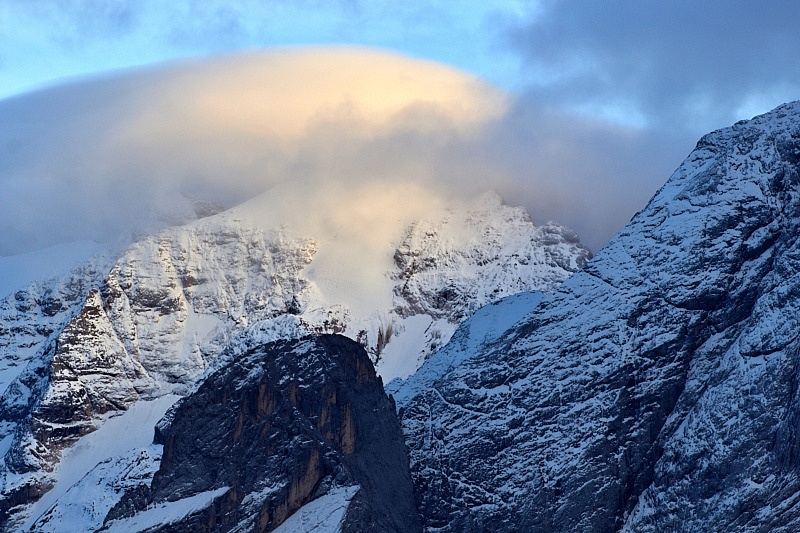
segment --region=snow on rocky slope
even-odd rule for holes
[[[470,323],[403,385],[393,384],[411,454],[412,469],[425,528],[437,531],[796,531],[800,526],[800,445],[800,400],[797,384],[800,322],[800,102],[707,135],[650,202],[593,260],[506,332],[484,336],[485,342],[470,341]],[[495,313],[519,316],[513,300],[492,306]],[[459,346],[474,347],[461,354]]]
[[[526,290],[550,290],[585,263],[590,255],[571,231],[553,223],[535,227],[524,210],[503,205],[495,195],[486,195],[471,203],[454,202],[420,220],[401,219],[381,231],[393,238],[361,247],[356,239],[339,237],[340,229],[319,232],[319,227],[291,228],[275,223],[274,216],[263,216],[274,198],[268,195],[240,207],[162,232],[134,244],[116,258],[99,258],[65,275],[17,290],[0,302],[0,424],[3,454],[1,507],[3,519],[17,525],[37,518],[29,504],[59,483],[57,463],[63,451],[103,425],[111,417],[144,400],[189,392],[208,374],[247,350],[273,340],[299,337],[310,333],[342,333],[364,344],[384,377],[407,376],[439,345],[447,341],[458,323],[476,308],[503,295]],[[108,486],[124,486],[126,481],[102,476]],[[87,465],[86,476],[97,476],[99,465]],[[149,420],[136,431],[152,432]],[[159,460],[156,453],[145,451],[152,462]],[[54,516],[57,508],[39,510]],[[120,471],[147,471],[150,466]],[[217,357],[228,346],[226,358]]]

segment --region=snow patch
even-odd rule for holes
[[[147,531],[148,529],[172,524],[194,513],[205,509],[216,499],[229,491],[231,487],[223,487],[215,490],[203,492],[190,497],[175,501],[161,503],[147,509],[128,519],[122,520],[116,520],[109,523],[106,532],[111,533],[128,533],[134,531]]]
[[[57,480],[55,486],[30,507],[27,514],[28,518],[22,529],[29,530],[36,520],[49,510],[72,488],[102,463],[113,462],[121,458],[138,455],[144,449],[157,461],[161,458],[161,446],[152,445],[155,425],[168,409],[181,396],[167,395],[152,401],[141,401],[136,403],[121,415],[109,418],[98,424],[99,428],[81,439],[72,447],[64,451],[60,462],[53,475]]]
[[[325,495],[310,502],[299,509],[277,528],[273,533],[336,533],[340,531],[342,523],[351,500],[359,490],[360,486],[352,486],[333,489]]]
[[[398,377],[403,379],[414,373],[419,365],[419,360],[412,355],[422,353],[425,348],[425,333],[433,325],[434,321],[429,315],[414,315],[404,320],[401,326],[396,328],[392,338],[383,351],[376,367],[376,371],[386,382]]]
[[[400,409],[417,394],[433,386],[437,380],[459,365],[466,359],[480,352],[487,346],[497,341],[502,335],[535,309],[546,296],[540,292],[526,292],[510,296],[481,308],[471,317],[461,324],[449,343],[429,358],[417,372],[405,380],[397,379],[393,380],[386,385],[386,391],[393,396]]]

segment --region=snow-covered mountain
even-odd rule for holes
[[[796,531],[800,526],[800,425],[798,317],[800,313],[800,102],[705,136],[650,203],[592,260],[572,232],[555,224],[535,227],[522,209],[506,207],[491,194],[472,202],[444,201],[421,218],[419,206],[379,224],[387,195],[363,211],[302,226],[280,226],[272,209],[280,190],[233,209],[148,237],[116,256],[104,255],[63,276],[14,291],[0,305],[2,464],[4,529],[44,531],[131,530],[300,531],[320,526],[337,531],[383,530],[474,531]]]
[[[800,527],[800,477],[798,387],[800,281],[800,103],[793,103],[706,136],[651,201],[585,268],[525,312],[516,297],[482,310],[481,314],[522,318],[507,330],[486,328],[486,319],[477,314],[407,382],[393,385],[411,455],[411,466],[425,528],[437,531],[795,531]]]
[[[350,230],[320,224],[297,227],[281,225],[270,207],[276,202],[275,191],[233,209],[146,237],[117,255],[106,253],[61,276],[12,291],[0,304],[1,395],[0,402],[3,489],[0,504],[7,526],[63,531],[65,517],[87,516],[77,527],[82,530],[97,529],[125,491],[156,471],[161,449],[147,442],[115,442],[109,424],[148,434],[169,404],[198,387],[206,376],[271,340],[300,338],[308,334],[341,333],[363,344],[385,379],[411,374],[433,350],[447,342],[460,321],[480,306],[508,294],[529,290],[550,291],[591,257],[572,231],[553,223],[535,227],[524,209],[504,206],[496,195],[488,194],[471,202],[450,201],[424,218],[398,218],[375,229],[383,239],[364,240]],[[88,485],[106,487],[91,512],[83,511],[79,499]]]

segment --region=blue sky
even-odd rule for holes
[[[0,99],[69,78],[165,61],[276,45],[337,43],[375,46],[441,62],[469,71],[516,92],[528,92],[549,106],[641,126],[680,127],[679,122],[693,121],[692,134],[762,112],[795,97],[800,86],[800,64],[794,60],[800,52],[800,4],[792,0],[672,0],[668,2],[636,0],[482,0],[397,2],[382,0],[89,0],[1,0],[0,5]]]
[[[3,0],[0,6],[0,98],[75,76],[175,59],[215,54],[250,48],[302,44],[356,44],[392,49],[414,56],[438,61],[470,71],[506,87],[518,87],[522,57],[509,49],[505,27],[536,12],[535,4],[518,0],[452,2],[443,0],[412,2],[341,0],[240,0],[236,1],[84,0]]]
[[[639,210],[689,152],[702,134],[800,98],[800,4],[794,0],[602,0],[422,0],[407,2],[368,0],[0,0],[0,135],[21,125],[13,122],[29,91],[79,82],[88,90],[102,91],[102,80],[136,81],[126,70],[149,72],[153,65],[190,60],[200,63],[210,56],[222,58],[241,51],[300,44],[349,45],[375,47],[445,64],[472,73],[508,91],[511,111],[470,146],[451,147],[446,171],[485,169],[488,188],[501,175],[513,184],[500,192],[526,206],[536,221],[555,220],[571,225],[594,250],[601,246]],[[5,172],[0,157],[0,200],[11,198],[8,184],[35,191],[31,173],[18,166],[15,177]],[[69,89],[49,93],[45,107],[55,109],[69,98]],[[43,136],[51,136],[44,110],[40,118]],[[9,222],[21,216],[3,205]],[[41,225],[25,205],[32,226]]]

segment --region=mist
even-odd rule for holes
[[[443,65],[371,49],[340,47],[304,47],[251,52],[109,74],[0,101],[0,255],[12,255],[66,242],[129,240],[155,229],[189,220],[198,200],[230,207],[271,189],[275,212],[285,213],[288,222],[336,220],[344,226],[355,202],[369,202],[369,191],[414,190],[420,201],[403,192],[396,198],[418,215],[441,199],[465,198],[493,189],[511,205],[524,205],[538,224],[552,219],[574,228],[595,251],[632,216],[667,177],[658,173],[679,163],[681,144],[618,124],[574,116],[545,107],[530,95],[510,95],[467,73]]]

